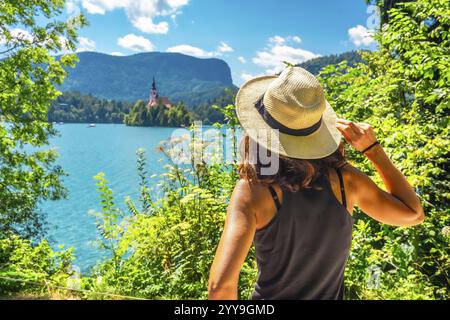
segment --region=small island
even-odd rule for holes
[[[79,92],[65,92],[55,100],[49,109],[47,116],[49,122],[56,123],[86,123],[90,124],[107,123],[125,124],[128,126],[153,126],[174,127],[187,126],[193,121],[194,117],[183,102],[172,103],[168,97],[159,96],[155,80],[153,77],[153,83],[151,88],[149,101],[139,100],[135,103],[98,98],[91,94],[87,95]]]
[[[168,97],[163,97],[159,96],[155,79],[153,76],[152,88],[150,94],[150,98],[148,103],[142,100],[138,100],[135,105],[131,108],[130,112],[124,118],[124,123],[128,126],[155,126],[174,127],[187,126],[192,122],[192,118],[190,114],[187,110],[183,102],[178,102],[176,105],[172,104]]]

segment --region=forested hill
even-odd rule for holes
[[[350,51],[343,53],[334,55],[330,55],[316,58],[312,59],[298,65],[303,68],[316,75],[319,73],[322,68],[328,65],[333,64],[337,64],[345,60],[347,61],[350,66],[356,65],[355,64],[363,61],[360,55],[357,51]]]
[[[84,95],[78,92],[65,92],[53,102],[48,111],[48,122],[54,122],[77,123],[123,123],[125,115],[128,114],[133,104],[120,101],[101,99],[91,95]]]
[[[79,61],[75,68],[67,69],[69,74],[61,88],[62,91],[76,91],[101,98],[131,102],[148,98],[153,77],[155,76],[160,96],[167,96],[174,102],[182,101],[189,106],[201,104],[220,96],[225,88],[237,88],[232,84],[231,72],[227,63],[222,60],[214,58],[210,59],[201,59],[177,53],[169,53],[153,52],[137,54],[129,56],[114,56],[93,52],[83,52],[78,54]]]

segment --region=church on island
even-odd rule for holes
[[[159,97],[157,89],[156,84],[155,78],[153,77],[152,89],[151,89],[149,102],[147,106],[148,110],[159,105],[163,105],[167,108],[170,109],[173,105],[170,101],[168,97]]]

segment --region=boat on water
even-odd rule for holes
[[[92,128],[96,127],[96,124],[88,124],[90,125],[87,127]]]

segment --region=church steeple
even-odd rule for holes
[[[169,97],[159,97],[159,95],[157,89],[155,77],[153,76],[152,88],[150,94],[150,100],[147,106],[149,109],[153,107],[157,107],[160,103],[168,108],[172,108],[172,104],[168,98]]]
[[[155,78],[153,75],[153,80],[151,94],[151,100],[155,101],[156,102],[158,98],[158,94],[156,84]]]
[[[152,90],[155,91],[157,91],[155,77],[153,76]]]

